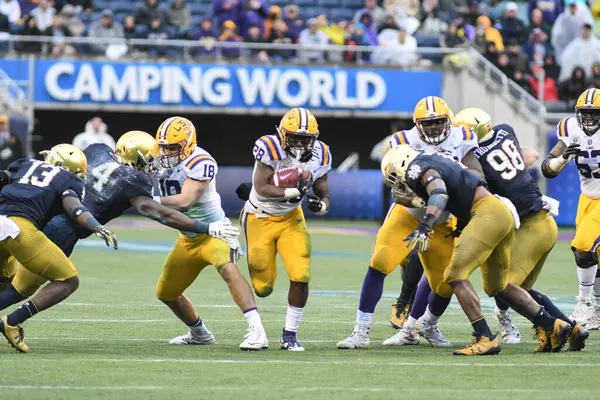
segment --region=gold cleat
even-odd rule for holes
[[[585,346],[585,342],[589,336],[589,333],[581,324],[577,323],[572,329],[571,333],[568,340],[569,344],[568,351],[581,351]]]
[[[10,344],[14,348],[18,351],[26,354],[29,350],[28,346],[23,342],[24,336],[24,331],[19,325],[15,326],[8,325],[6,316],[0,317],[0,321],[2,321],[2,332]]]
[[[402,302],[398,298],[394,304],[391,315],[390,323],[391,327],[397,330],[402,328],[404,324],[408,318],[411,308],[411,304],[406,304]]]
[[[538,346],[535,351],[538,352],[551,352],[552,348],[551,344],[550,339],[543,327],[539,326],[534,326],[534,328],[536,332],[534,336],[538,341]]]
[[[462,349],[457,350],[453,352],[453,355],[464,356],[477,356],[492,355],[496,355],[500,353],[501,349],[498,338],[494,337],[493,339],[485,336],[473,334],[476,338],[473,344]]]
[[[556,319],[554,326],[551,332],[547,332],[550,339],[552,352],[560,352],[565,345],[569,340],[572,329],[571,325],[568,323],[559,319]]]

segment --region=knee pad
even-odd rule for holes
[[[577,252],[572,248],[574,252],[575,260],[578,267],[584,269],[590,268],[598,265],[598,257],[596,253],[587,252],[581,253],[583,252]]]

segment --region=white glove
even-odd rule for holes
[[[557,200],[553,198],[543,195],[542,197],[543,205],[543,209],[548,211],[549,216],[555,217],[559,215],[559,206],[560,202]]]
[[[209,230],[208,234],[212,237],[222,240],[231,245],[231,241],[235,240],[237,243],[237,248],[239,248],[239,243],[237,239],[240,234],[238,228],[234,227],[228,219],[224,219],[219,221],[215,222],[209,224]]]

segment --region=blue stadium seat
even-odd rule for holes
[[[346,7],[348,8],[359,9],[364,7],[364,1],[362,0],[343,0],[342,4]]]
[[[354,15],[354,10],[343,8],[332,8],[334,9],[330,9],[330,11],[328,14],[330,19],[337,21],[343,19],[348,20],[352,20],[352,19]]]
[[[130,15],[135,15],[135,13],[137,9],[132,3],[122,2],[117,1],[117,2],[112,3],[112,8],[113,12],[117,13],[118,12],[126,12]]]
[[[281,7],[285,7],[286,5],[290,4],[289,0],[273,0],[268,3],[271,5],[276,5]]]
[[[312,7],[317,5],[317,1],[315,0],[295,0],[294,3],[299,7]]]
[[[301,18],[305,19],[312,18],[316,17],[322,14],[328,14],[328,9],[323,8],[311,7],[302,7],[304,8],[300,8],[300,12]]]
[[[204,15],[208,14],[211,10],[212,6],[208,4],[194,3],[186,5],[190,11],[192,15]]]
[[[115,7],[118,3],[118,2],[114,4],[109,0],[95,0],[93,5],[95,10],[101,11],[105,9],[113,9],[114,11],[114,5]]]
[[[199,27],[203,18],[203,16],[199,15],[192,15],[191,20],[191,26],[194,27]]]
[[[340,5],[339,0],[319,0],[319,5],[323,7],[330,8],[334,9],[341,8]]]
[[[415,37],[417,41],[418,47],[439,47],[440,45],[440,41],[439,37],[433,36],[421,36],[417,35]]]

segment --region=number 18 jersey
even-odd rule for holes
[[[580,143],[580,150],[574,160],[580,174],[581,190],[586,196],[592,199],[600,199],[600,130],[591,136],[587,136],[578,125],[575,117],[567,117],[560,121],[557,127],[557,138],[567,146],[573,143]]]

